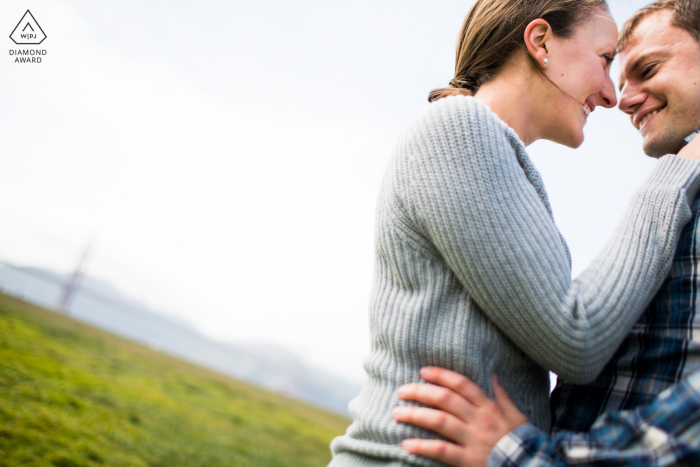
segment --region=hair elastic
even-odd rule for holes
[[[472,86],[468,83],[467,82],[455,79],[453,79],[449,82],[449,86],[451,86],[457,88],[461,88],[470,89]]]

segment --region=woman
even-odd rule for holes
[[[458,372],[492,395],[491,374],[496,373],[515,404],[534,425],[549,430],[548,369],[573,382],[589,382],[605,365],[666,276],[681,227],[690,219],[689,199],[695,198],[700,168],[698,161],[676,156],[664,157],[630,204],[625,220],[600,256],[577,280],[572,282],[568,250],[553,221],[543,185],[524,148],[540,138],[575,147],[581,145],[586,118],[597,106],[614,107],[616,99],[608,69],[616,48],[617,30],[603,0],[478,0],[468,15],[460,35],[455,76],[449,88],[431,92],[431,104],[401,135],[383,182],[377,213],[377,265],[371,305],[372,350],[365,364],[369,381],[349,408],[355,420],[345,435],[334,440],[331,466],[408,465],[436,465],[400,448],[403,439],[436,437],[429,432],[396,422],[392,417],[400,385],[421,381],[419,371],[422,366],[438,366]]]

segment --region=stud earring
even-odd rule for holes
[[[543,61],[544,64],[547,65],[549,61],[548,58],[544,58]]]

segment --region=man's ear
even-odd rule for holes
[[[544,68],[546,68],[549,54],[547,47],[547,43],[552,36],[552,30],[549,24],[546,20],[541,18],[531,21],[526,28],[524,35],[525,44],[529,54]]]

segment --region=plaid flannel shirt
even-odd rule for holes
[[[669,275],[657,294],[611,360],[594,382],[587,385],[575,385],[562,381],[558,382],[551,399],[553,420],[551,439],[529,424],[519,428],[502,439],[492,453],[492,465],[512,466],[589,465],[624,465],[645,466],[672,465],[680,459],[700,460],[700,427],[679,422],[693,420],[700,405],[700,339],[699,287],[700,277],[700,196],[692,204],[693,216],[682,232]],[[673,390],[657,398],[667,387]],[[660,445],[655,441],[659,439],[665,440]]]
[[[601,414],[622,410],[629,410],[652,401],[660,392],[700,369],[700,321],[698,289],[700,278],[700,196],[692,204],[693,215],[681,234],[669,275],[654,298],[613,357],[595,381],[586,385],[576,385],[562,381],[558,382],[551,399],[552,415],[552,435],[561,430],[581,432],[587,431]]]
[[[522,425],[501,439],[490,454],[489,466],[522,467],[601,466],[625,466],[648,467],[675,466],[700,466],[700,371],[663,392],[653,402],[630,411],[620,411],[600,416],[588,433],[577,433],[562,431],[550,438],[531,424]]]

